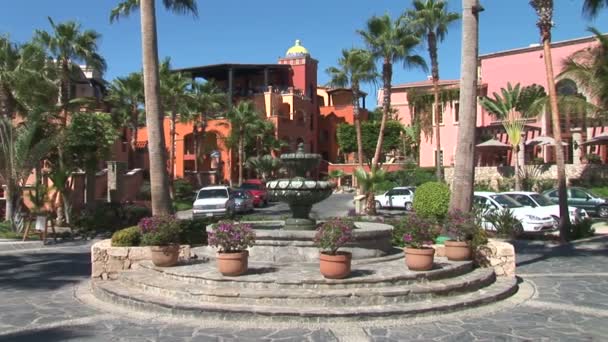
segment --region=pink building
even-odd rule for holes
[[[527,47],[487,54],[479,57],[479,95],[484,96],[499,93],[501,88],[506,87],[509,82],[514,85],[520,83],[522,87],[537,84],[547,88],[542,46],[536,44]],[[580,143],[604,131],[604,127],[597,127],[573,113],[562,122],[562,131],[567,163],[581,163],[586,153],[598,154],[606,161],[605,147],[595,146],[588,147],[587,151],[583,148],[579,148]],[[443,101],[440,123],[440,137],[443,165],[447,167],[454,165],[458,131],[459,111],[458,96],[451,101]],[[585,96],[578,88],[573,80],[557,77],[562,69],[563,61],[575,52],[592,46],[596,40],[592,37],[588,37],[552,43],[553,68],[556,74],[558,94],[567,95],[579,94]],[[398,111],[400,119],[406,126],[412,124],[412,104],[408,102],[408,94],[417,93],[430,94],[432,90],[431,80],[397,85],[392,88],[392,104]],[[507,144],[508,139],[500,122],[478,105],[477,124],[477,144],[493,138]],[[478,149],[477,162],[478,166],[512,165],[513,159],[509,149],[482,150]],[[552,135],[551,122],[547,112],[536,119],[529,120],[526,124],[525,142],[536,137]],[[420,165],[428,167],[435,166],[436,147],[434,134],[436,125],[433,118],[433,134],[421,134]],[[550,146],[538,146],[526,145],[520,155],[520,159],[525,157],[527,163],[539,157],[550,162],[553,158]],[[443,90],[458,89],[458,80],[441,80],[440,85]],[[378,103],[382,102],[382,91],[378,95]]]

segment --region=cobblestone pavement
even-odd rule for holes
[[[517,242],[518,260],[518,273],[523,280],[520,292],[509,300],[491,306],[437,316],[422,317],[408,320],[333,324],[329,321],[323,324],[273,323],[251,320],[237,324],[211,321],[178,319],[124,311],[96,302],[86,289],[90,266],[89,244],[58,245],[32,250],[0,252],[0,341],[260,341],[543,341],[605,341],[608,334],[608,262],[608,235],[585,242],[559,247],[550,247],[541,242]]]

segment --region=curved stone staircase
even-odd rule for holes
[[[508,297],[517,291],[517,280],[512,277],[496,277],[492,268],[473,268],[472,262],[454,262],[435,257],[435,269],[425,272],[414,272],[407,269],[401,254],[353,263],[352,276],[342,280],[328,280],[320,275],[317,264],[293,264],[281,265],[259,262],[250,262],[248,274],[238,277],[225,277],[217,272],[214,260],[201,260],[169,268],[154,267],[150,261],[143,261],[133,270],[120,274],[116,281],[92,280],[93,293],[100,299],[131,308],[180,316],[217,318],[238,320],[263,317],[270,320],[283,320],[296,319],[310,321],[320,321],[330,317],[339,320],[358,320],[417,316],[430,313],[451,311],[486,304]]]

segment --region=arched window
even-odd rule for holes
[[[578,94],[578,88],[576,84],[573,80],[569,79],[563,79],[556,83],[556,90],[558,95],[567,96],[575,95]]]

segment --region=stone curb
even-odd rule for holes
[[[0,240],[0,252],[13,251],[27,250],[43,248],[45,246],[42,241],[28,241],[12,240]]]

